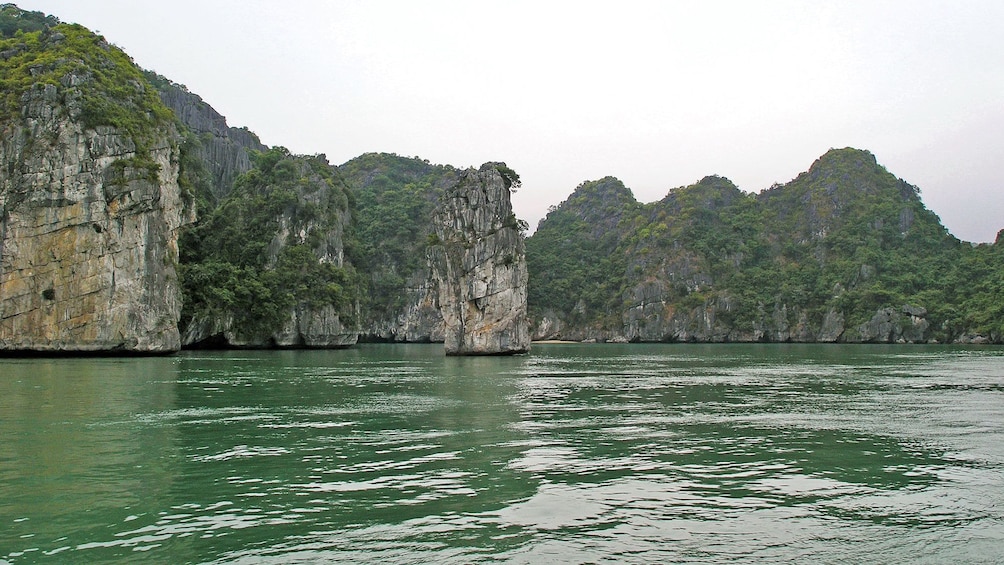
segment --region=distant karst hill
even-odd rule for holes
[[[917,188],[887,172],[870,152],[848,148],[828,151],[794,180],[754,195],[743,193],[724,177],[708,177],[691,186],[673,189],[662,201],[641,205],[621,182],[611,177],[581,184],[569,198],[545,217],[526,245],[530,272],[529,300],[537,338],[644,341],[759,342],[964,342],[1001,341],[1004,318],[1004,258],[1000,243],[974,247],[951,236],[934,213],[924,206]]]

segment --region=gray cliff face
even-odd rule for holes
[[[607,341],[624,342],[689,342],[712,343],[735,342],[794,343],[931,343],[930,326],[925,308],[909,305],[898,308],[884,308],[877,310],[871,320],[847,330],[843,313],[831,308],[818,318],[799,308],[778,303],[769,311],[761,307],[752,321],[752,330],[743,330],[734,326],[730,301],[719,298],[690,309],[682,309],[651,290],[659,285],[657,280],[638,290],[643,298],[625,311],[623,329],[619,331],[576,327],[567,323],[556,313],[548,312],[540,318],[533,331],[533,339],[540,340]],[[976,339],[970,343],[987,342]]]
[[[197,95],[186,90],[180,86],[161,79],[157,83],[161,99],[165,105],[172,109],[183,124],[197,136],[199,142],[196,149],[196,155],[204,164],[212,176],[213,193],[217,200],[224,198],[229,192],[235,179],[252,168],[252,164],[248,156],[248,150],[264,151],[268,148],[263,145],[255,134],[246,129],[229,127],[225,118]]]
[[[538,340],[559,340],[620,342],[775,343],[932,343],[925,308],[907,305],[900,308],[882,308],[868,321],[859,325],[852,331],[847,331],[843,314],[833,309],[826,312],[820,320],[814,320],[804,311],[778,304],[769,316],[762,308],[753,323],[754,329],[750,331],[738,330],[721,318],[723,312],[728,313],[728,305],[711,302],[691,310],[679,311],[670,304],[658,302],[651,302],[629,310],[625,316],[624,331],[582,329],[569,325],[553,312],[547,312],[538,322],[532,337]],[[985,344],[991,342],[982,336],[965,336],[959,343]]]
[[[927,341],[927,334],[930,324],[926,319],[927,313],[926,309],[921,307],[906,305],[899,309],[893,308],[884,308],[877,311],[872,319],[858,327],[859,340],[863,342],[892,343],[922,343]]]
[[[438,244],[429,246],[432,286],[436,288],[445,328],[444,344],[447,355],[486,355],[519,353],[527,351],[530,345],[529,324],[527,313],[527,273],[524,242],[516,219],[512,212],[508,180],[499,171],[500,164],[487,163],[478,170],[470,169],[463,174],[455,187],[447,191],[433,219]]]
[[[1,350],[171,352],[181,347],[177,325],[181,307],[177,272],[179,227],[192,219],[178,187],[178,154],[173,143],[175,133],[166,129],[156,132],[147,155],[138,161],[136,143],[124,132],[111,127],[84,128],[75,117],[79,112],[55,85],[29,91],[22,100],[21,120],[4,125],[0,142],[0,344]]]
[[[389,154],[365,154],[339,167],[353,191],[356,204],[354,260],[359,259],[367,293],[360,312],[361,340],[383,342],[443,342],[450,355],[507,354],[526,350],[529,346],[527,311],[527,275],[522,225],[511,212],[510,190],[519,177],[502,163],[488,163],[477,169],[459,170],[449,166],[433,165],[426,161]]]

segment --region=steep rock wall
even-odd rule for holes
[[[433,286],[438,289],[438,298],[445,326],[444,346],[447,355],[483,355],[521,353],[529,350],[530,340],[527,313],[527,273],[524,242],[510,203],[510,180],[501,172],[506,170],[504,164],[487,163],[478,170],[470,169],[463,174],[456,186],[446,192],[442,203],[433,218],[436,243],[428,248]]]
[[[621,342],[689,342],[712,343],[734,342],[797,343],[926,343],[932,340],[926,308],[906,304],[900,308],[881,308],[866,322],[848,329],[843,313],[832,307],[821,314],[808,312],[801,308],[778,302],[770,308],[760,306],[747,323],[740,325],[735,324],[736,308],[725,296],[691,307],[682,307],[668,294],[663,294],[657,280],[639,286],[626,301],[628,305],[623,314],[623,325],[616,329],[585,327],[567,322],[559,313],[547,311],[536,321],[532,336],[535,340],[608,341]]]
[[[201,312],[187,325],[181,341],[185,347],[204,348],[269,349],[276,348],[335,349],[349,347],[356,344],[358,337],[357,331],[347,326],[341,318],[338,311],[330,305],[315,307],[304,304],[298,304],[287,311],[288,316],[284,324],[270,332],[254,331],[239,323],[232,313],[219,313]]]
[[[23,96],[20,120],[4,124],[0,144],[0,350],[170,352],[181,347],[177,324],[181,306],[176,268],[178,227],[191,219],[177,183],[178,166],[171,128],[158,129],[141,157],[131,136],[109,125],[86,129],[78,118],[79,106],[72,98],[75,75],[67,75],[61,88],[53,85],[32,89]]]
[[[156,77],[155,83],[164,104],[172,109],[181,122],[197,136],[196,154],[210,173],[213,195],[217,201],[227,196],[233,185],[235,178],[253,168],[247,150],[265,151],[267,147],[263,145],[255,134],[246,129],[230,127],[223,116],[197,95],[161,77]]]

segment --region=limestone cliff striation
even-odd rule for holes
[[[177,323],[181,306],[177,271],[179,227],[191,219],[189,209],[178,184],[177,136],[167,111],[129,59],[116,48],[79,26],[61,25],[3,40],[0,51],[6,81],[0,125],[0,351],[163,353],[180,349]]]
[[[237,177],[251,169],[250,151],[264,151],[268,149],[254,133],[245,128],[230,127],[223,116],[196,94],[191,92],[185,87],[152,72],[146,72],[146,76],[157,90],[163,103],[170,108],[189,134],[185,147],[209,174],[210,194],[206,204],[215,204],[228,195]]]
[[[527,273],[524,244],[519,223],[512,211],[510,200],[510,186],[519,179],[502,163],[486,163],[477,170],[471,169],[464,172],[456,185],[445,193],[442,203],[434,217],[435,237],[429,248],[431,278],[438,289],[439,301],[445,325],[445,350],[448,355],[484,355],[520,353],[528,351],[530,345],[529,326],[527,315]]]

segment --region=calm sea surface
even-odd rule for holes
[[[445,358],[439,345],[371,345],[329,352],[194,352],[166,358],[0,359],[0,563],[751,563],[1004,563],[1004,349],[907,346],[537,345],[527,357]]]

